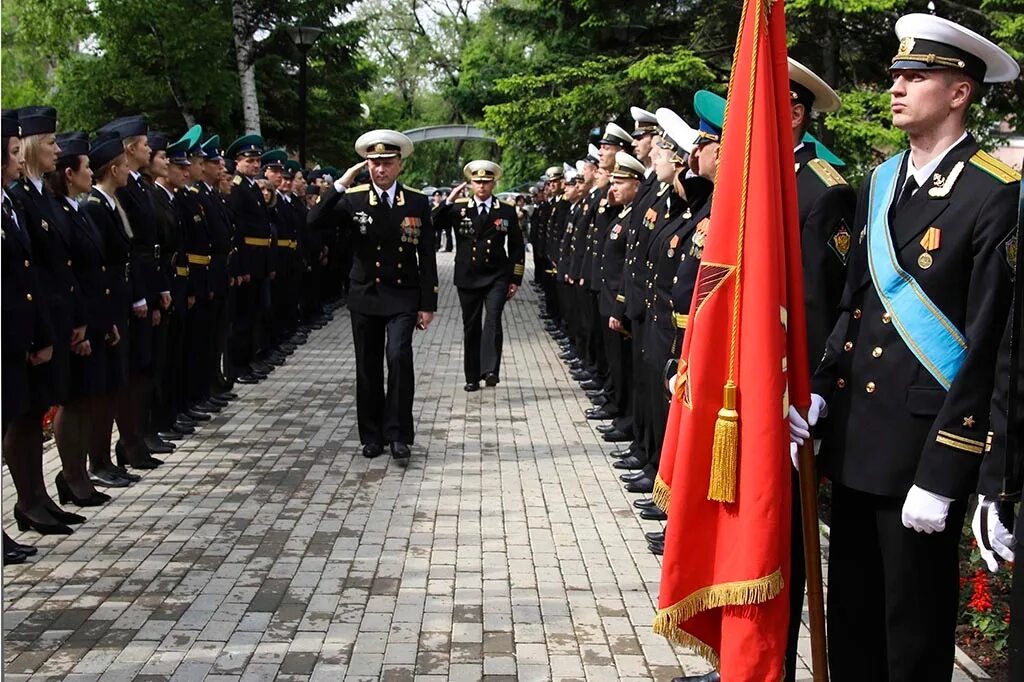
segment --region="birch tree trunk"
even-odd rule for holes
[[[236,51],[236,63],[239,76],[245,134],[261,134],[260,115],[256,84],[254,57],[255,53],[254,24],[252,17],[253,11],[250,0],[232,0],[232,13],[233,35]]]

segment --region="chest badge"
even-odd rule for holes
[[[360,234],[365,235],[367,234],[369,226],[373,224],[373,217],[362,211],[358,211],[354,216],[355,220],[359,227]]]
[[[928,192],[930,198],[947,198],[965,166],[964,161],[959,161],[954,166],[949,175],[945,177],[936,172],[933,177],[933,185]]]
[[[847,262],[852,241],[852,237],[845,223],[840,223],[838,228],[829,241],[829,246],[845,266]]]
[[[926,270],[930,268],[934,262],[934,258],[931,252],[938,250],[941,244],[941,230],[933,226],[928,229],[920,241],[920,244],[925,251],[918,257],[917,263],[920,268]]]

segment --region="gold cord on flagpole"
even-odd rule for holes
[[[730,349],[728,378],[723,389],[723,406],[719,411],[715,425],[708,496],[709,500],[727,503],[735,502],[738,477],[739,418],[737,396],[739,388],[736,382],[736,367],[740,312],[746,211],[748,196],[749,168],[754,100],[755,74],[759,48],[759,37],[763,15],[762,4],[759,0],[755,3],[752,55],[750,66],[745,134],[745,145],[741,191],[734,295],[730,336]],[[729,112],[733,91],[734,71],[730,76],[729,101],[725,111]],[[744,25],[749,1],[744,3],[740,26]],[[727,120],[723,120],[723,146],[727,142],[724,133]],[[743,37],[741,31],[736,48],[737,53]],[[737,64],[734,53],[733,70]]]

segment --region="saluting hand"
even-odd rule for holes
[[[462,182],[462,183],[453,188],[453,189],[448,196],[445,201],[447,203],[453,203],[455,199],[459,197],[468,184],[467,182]]]
[[[359,163],[358,163],[351,167],[343,174],[338,183],[347,189],[347,188],[351,187],[359,173],[365,168],[368,162],[365,160]]]

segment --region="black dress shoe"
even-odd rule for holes
[[[613,468],[621,470],[630,470],[632,471],[642,469],[647,465],[647,461],[639,458],[632,454],[631,456],[620,459],[613,463]]]
[[[646,477],[646,473],[642,471],[635,471],[631,472],[625,473],[619,475],[620,480],[625,483],[629,483],[640,480]]]
[[[617,415],[610,412],[602,407],[596,407],[586,411],[585,415],[587,420],[605,420],[614,419]]]
[[[664,553],[664,543],[648,543],[648,547],[652,554],[659,556],[662,556]]]
[[[156,434],[160,439],[164,441],[171,442],[183,440],[183,434],[176,431],[160,431]]]
[[[711,672],[703,675],[695,676],[682,676],[673,678],[671,682],[721,682],[720,674],[716,671]]]
[[[23,564],[28,557],[23,553],[17,551],[13,549],[4,548],[2,556],[2,566]]]
[[[172,428],[172,431],[182,436],[194,434],[196,429],[194,423],[192,423],[181,421],[176,421]]]
[[[608,453],[611,458],[617,460],[625,459],[635,455],[637,451],[628,449],[621,451],[615,450]]]
[[[602,388],[603,389],[593,389],[585,390],[585,395],[589,398],[600,398],[609,399],[610,393],[606,389]]]
[[[381,444],[377,443],[370,443],[363,445],[362,452],[363,456],[367,458],[375,458],[383,453],[383,448]]]
[[[626,492],[648,494],[653,492],[654,486],[654,480],[650,478],[644,477],[640,479],[629,483],[625,487]]]
[[[657,508],[641,510],[639,517],[644,520],[661,521],[666,521],[668,517],[664,512]]]
[[[610,432],[616,428],[613,424],[600,424],[595,427],[596,431],[602,434]]]
[[[487,387],[493,387],[500,383],[500,379],[496,373],[491,372],[486,374],[485,374],[483,378],[485,383]]]
[[[602,408],[608,405],[610,402],[609,398],[606,395],[602,394],[595,397],[590,398],[592,405],[596,408]]]
[[[174,452],[175,448],[173,444],[164,441],[157,436],[144,436],[144,442],[147,449],[154,454],[169,454]]]
[[[260,383],[258,382],[262,379],[255,374],[250,372],[242,375],[237,378],[236,381],[241,384],[250,385]]]
[[[646,532],[645,536],[649,543],[659,543],[663,544],[665,540],[665,533],[662,529],[662,531],[656,531]]]
[[[26,556],[33,556],[38,553],[38,549],[34,546],[20,543],[13,540],[5,531],[3,534],[3,546],[4,550],[10,549]]]
[[[233,400],[238,398],[238,394],[230,390],[227,390],[216,394],[215,395],[216,398],[227,401]]]
[[[570,350],[566,350],[565,352],[559,354],[559,359],[568,362],[578,359],[576,353]]]
[[[654,501],[650,498],[643,498],[645,499],[634,500],[633,505],[636,509],[643,510],[657,509],[657,506]]]
[[[189,417],[194,420],[198,422],[202,422],[209,421],[212,419],[211,415],[205,412],[198,410],[194,408],[190,408],[184,413]]]
[[[594,379],[590,379],[581,383],[580,386],[585,390],[595,390],[602,389],[604,385],[600,382]]]
[[[200,402],[193,406],[193,409],[201,412],[210,413],[218,413],[221,411],[221,407],[209,402],[205,400]]]
[[[613,430],[602,435],[603,440],[607,442],[629,442],[633,440],[631,435],[614,428]]]
[[[255,373],[261,373],[265,375],[268,375],[275,369],[274,366],[264,361],[257,360],[251,364],[252,371]]]
[[[473,381],[475,382],[467,382],[464,386],[464,390],[467,392],[474,392],[479,390],[480,388],[479,382]]]
[[[407,466],[411,455],[410,447],[404,443],[395,441],[390,443],[391,454],[397,465],[403,468]]]
[[[589,372],[585,370],[570,370],[569,374],[573,380],[580,382],[585,382],[593,380],[594,376]]]
[[[219,398],[214,395],[212,395],[207,398],[206,402],[221,408],[227,407],[229,405],[229,401],[224,399]]]
[[[183,423],[192,426],[196,426],[197,422],[193,419],[183,412],[177,414],[175,419],[177,423]]]
[[[133,483],[141,481],[141,476],[131,473],[125,468],[115,464],[113,464],[109,470],[115,475],[131,483]]]

